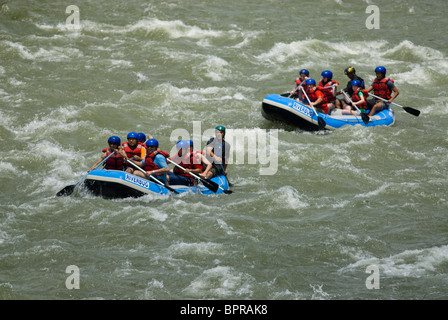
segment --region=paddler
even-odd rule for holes
[[[173,171],[168,171],[168,177],[170,185],[183,185],[190,186],[194,185],[194,177],[190,173],[196,174],[200,174],[202,171],[200,158],[196,155],[190,151],[190,146],[185,140],[181,140],[176,143],[177,153],[168,159],[181,166],[184,170],[174,165]]]
[[[353,94],[351,97],[351,99],[354,105],[358,108],[360,112],[366,113],[367,105],[367,100],[366,100],[368,96],[369,95],[367,91],[361,87],[361,82],[358,80],[353,80],[352,82],[351,80]],[[343,111],[342,109],[342,114],[351,114],[356,116],[360,114],[355,111],[355,107],[350,105],[348,101],[345,105]]]
[[[318,88],[324,94],[322,106],[327,109],[327,114],[330,114],[332,110],[336,108],[336,92],[339,82],[332,80],[333,76],[333,72],[326,70],[321,73],[322,78],[318,84]]]
[[[230,156],[230,144],[225,140],[226,130],[225,126],[219,125],[215,128],[215,137],[213,137],[207,142],[206,147],[206,156],[208,160],[212,165],[212,167],[205,177],[209,179],[215,176],[222,175],[227,175],[227,168]]]
[[[303,86],[304,82],[309,78],[309,71],[306,69],[301,69],[299,72],[299,78],[296,78],[295,81],[295,87],[290,93],[290,98],[300,98],[301,100],[302,93],[299,87],[302,86]]]
[[[127,136],[127,142],[123,142],[123,148],[127,155],[128,159],[137,161],[141,161],[145,156],[145,152],[144,148],[140,143],[139,145],[138,137],[138,133],[134,132],[130,132]],[[134,169],[131,164],[126,164],[126,172],[130,173],[134,173]]]
[[[369,118],[378,112],[390,107],[389,104],[400,94],[394,83],[394,79],[386,78],[386,68],[383,66],[379,66],[375,68],[376,77],[370,87],[365,91],[369,92],[373,90],[375,95],[383,99],[387,100],[387,102],[376,98],[375,103],[372,108],[369,114]]]
[[[103,153],[100,159],[92,166],[91,171],[106,158],[111,154],[114,153],[111,157],[106,160],[104,168],[108,170],[124,170],[125,164],[127,159],[128,159],[126,154],[120,146],[122,140],[117,136],[111,136],[108,140],[109,147],[102,150]]]
[[[311,106],[313,106],[317,108],[320,108],[323,112],[327,114],[328,110],[327,106],[323,104],[324,99],[323,101],[324,96],[323,92],[319,90],[314,79],[311,78],[305,81],[305,91],[307,96],[311,103]],[[308,101],[305,103],[308,104]]]
[[[152,176],[167,185],[167,178],[166,176],[169,170],[169,168],[166,159],[170,156],[166,151],[158,150],[159,146],[158,140],[154,139],[148,139],[145,144],[147,150],[145,159],[141,161],[130,160],[139,166],[143,168],[144,171],[146,171],[146,175],[142,172],[138,170],[134,170],[134,174],[143,178],[150,179],[147,175],[154,175]]]
[[[197,156],[201,161],[201,168],[202,172],[200,175],[206,178],[207,178],[209,172],[212,168],[212,164],[209,161],[205,156],[203,151],[202,150],[196,151],[194,151],[194,144],[192,140],[186,140],[190,147],[190,152],[196,154]]]
[[[349,96],[353,96],[352,81],[355,80],[359,80],[361,84],[361,88],[365,90],[365,85],[364,80],[360,77],[356,75],[356,71],[354,67],[352,66],[348,66],[344,71],[345,75],[350,79],[347,83],[347,87],[343,89],[339,92],[335,94],[338,95],[342,94],[342,91],[346,92]],[[343,109],[347,103],[344,98],[342,98],[336,100],[336,108]]]

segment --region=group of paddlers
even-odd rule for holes
[[[306,69],[300,70],[300,77],[295,80],[296,86],[290,93],[290,98],[294,98],[303,103],[321,109],[324,113],[329,114],[336,109],[341,109],[342,114],[348,114],[359,115],[359,113],[365,113],[370,117],[382,110],[389,107],[389,104],[398,96],[399,92],[394,83],[394,79],[386,78],[386,68],[382,66],[375,67],[376,77],[371,85],[366,89],[364,81],[361,77],[357,76],[354,66],[349,66],[344,72],[350,80],[348,82],[346,88],[337,91],[339,83],[333,79],[333,73],[327,69],[321,73],[322,79],[316,84],[316,80],[310,77],[310,72]],[[370,95],[375,99],[366,99]],[[343,94],[343,98],[336,97]]]
[[[92,166],[91,170],[97,167],[103,160],[105,164],[104,168],[110,170],[120,170],[125,171],[149,180],[150,175],[166,185],[185,185],[190,186],[195,184],[195,175],[199,175],[201,178],[208,179],[220,175],[227,175],[227,165],[230,153],[230,145],[225,140],[226,127],[218,125],[215,129],[215,137],[213,137],[206,143],[206,152],[200,151],[194,151],[193,140],[181,140],[176,143],[176,152],[172,156],[167,152],[160,149],[159,142],[151,136],[147,136],[143,133],[131,132],[127,135],[127,141],[122,144],[121,139],[117,136],[112,136],[108,138],[109,147],[102,150],[103,153],[100,159]],[[168,162],[174,165],[173,169],[169,169]]]

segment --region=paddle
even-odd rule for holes
[[[82,182],[89,173],[90,171],[82,177],[77,183],[73,185],[69,185],[64,188],[57,193],[56,196],[67,196],[73,193],[74,190],[77,185]],[[112,153],[99,163],[93,170],[97,169],[100,165],[101,165],[110,157],[115,153],[113,151]]]
[[[345,91],[342,91],[342,92],[344,95],[351,103],[356,109],[359,113],[360,111],[361,117],[362,119],[366,126],[368,124],[370,120],[369,116],[365,113],[362,113],[359,108],[355,105],[349,96]]]
[[[326,125],[326,123],[323,118],[319,117],[319,116],[314,106],[312,104],[311,106],[311,101],[310,101],[308,96],[302,86],[301,89],[305,96],[308,101],[309,105],[313,108],[314,112],[316,115],[317,116],[319,129],[324,129]]]
[[[298,85],[294,90],[293,92],[289,94],[288,98],[289,98],[294,94],[295,94],[298,89],[299,89],[300,85]]]
[[[233,185],[229,180],[227,176],[227,175],[224,176],[226,177],[229,187],[232,187]],[[219,164],[223,172],[225,173],[225,170],[222,164]]]
[[[145,170],[144,170],[129,160],[126,161],[129,163],[139,170],[143,173],[146,175],[144,176],[149,176],[151,178],[159,184],[163,186],[172,192],[178,194],[180,193],[176,190],[172,188],[167,185],[163,184],[163,182],[157,179],[151,175],[148,175]]]
[[[420,113],[420,111],[416,109],[409,107],[404,107],[393,102],[390,102],[390,104],[392,104],[402,108],[407,112],[413,115],[418,117]],[[372,96],[385,102],[388,102],[388,100],[381,98],[371,93],[368,93]]]
[[[189,174],[198,179],[203,183],[205,187],[216,193],[217,191],[220,187],[218,184],[212,181],[204,179],[190,172],[189,173]],[[167,159],[168,161],[178,167],[184,171],[186,171],[187,170],[176,163],[169,159]],[[224,190],[221,188],[226,194],[228,194],[232,192],[228,190]],[[225,192],[228,191],[230,192]]]

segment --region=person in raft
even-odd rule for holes
[[[298,98],[302,100],[301,95],[302,97],[302,93],[299,87],[304,85],[304,83],[309,77],[310,72],[306,69],[301,69],[299,72],[299,78],[296,78],[295,81],[295,87],[290,93],[290,98],[294,98],[292,99]]]
[[[352,93],[351,99],[354,105],[358,108],[360,112],[365,113],[367,112],[367,100],[366,100],[369,95],[367,91],[361,87],[361,82],[358,80],[353,80],[352,82],[351,80],[353,95]],[[351,103],[352,102],[348,101],[347,102],[342,110],[342,114],[352,114],[356,116],[359,115],[355,107],[350,105]]]
[[[344,89],[337,93],[336,92],[336,96],[342,94],[342,91],[346,92],[349,96],[352,96],[353,94],[352,86],[351,82],[355,80],[359,80],[361,83],[361,88],[365,90],[365,84],[363,79],[357,75],[356,76],[356,71],[354,67],[352,66],[348,66],[344,71],[345,75],[350,79],[347,83],[347,85]],[[336,99],[336,108],[343,109],[348,102],[345,101],[345,97],[341,98]]]
[[[146,173],[146,175],[142,172],[138,170],[134,170],[134,175],[142,177],[147,179],[151,179],[147,176],[151,175],[158,180],[167,185],[167,175],[169,168],[166,160],[169,156],[169,154],[163,150],[159,150],[159,144],[158,140],[154,139],[150,139],[145,142],[146,150],[146,157],[142,161],[130,160],[137,165],[143,168]]]
[[[179,185],[194,186],[195,179],[190,173],[198,175],[202,172],[201,161],[199,157],[195,153],[190,152],[190,147],[188,142],[181,140],[176,143],[177,153],[168,159],[185,169],[178,168],[180,167],[174,165],[173,171],[168,171],[168,177],[170,185]]]
[[[339,84],[340,83],[334,80],[333,79],[333,74],[330,70],[326,70],[321,73],[322,78],[320,82],[318,84],[318,89],[321,90],[324,95],[323,100],[323,105],[326,105],[328,112],[326,113],[330,114],[332,110],[336,108],[336,91]]]
[[[212,164],[209,161],[204,154],[205,153],[201,150],[197,151],[194,151],[194,144],[192,140],[186,140],[190,147],[190,152],[196,154],[197,158],[200,159],[201,163],[201,169],[202,173],[200,175],[205,178],[207,178],[209,172],[212,168]]]
[[[305,81],[306,88],[304,89],[306,94],[305,99],[303,102],[305,104],[309,104],[308,100],[308,98],[311,104],[310,105],[320,109],[325,113],[328,114],[328,109],[327,104],[324,104],[323,101],[324,95],[322,91],[318,89],[316,85],[316,81],[311,78]]]
[[[383,100],[376,98],[375,103],[369,113],[370,118],[378,112],[383,110],[389,107],[390,103],[400,94],[394,83],[394,80],[390,78],[386,78],[386,68],[382,66],[379,66],[375,68],[376,77],[370,87],[366,89],[367,92],[374,91],[374,95],[378,96],[378,97],[383,99]]]
[[[215,128],[215,137],[213,137],[207,142],[206,147],[206,156],[209,161],[212,165],[211,169],[206,176],[207,179],[220,175],[227,175],[227,168],[230,156],[230,145],[226,140],[225,142],[226,128],[220,125]]]
[[[135,132],[130,132],[127,136],[127,142],[123,142],[123,148],[127,155],[128,159],[137,161],[141,161],[145,156],[145,152],[144,148],[140,143],[139,145],[138,134]],[[126,169],[126,172],[130,173],[134,173],[135,169],[133,168],[131,164],[126,163],[125,165]]]
[[[92,166],[91,171],[102,161],[113,153],[115,154],[106,160],[104,168],[108,170],[119,170],[123,171],[125,167],[126,161],[128,159],[126,154],[121,146],[120,148],[121,143],[121,139],[117,136],[111,136],[108,140],[109,148],[104,148],[102,151],[103,153],[100,159]]]

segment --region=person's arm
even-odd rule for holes
[[[148,171],[147,173],[150,174],[160,174],[167,173],[169,172],[169,168],[166,160],[164,156],[158,153],[154,159],[154,162],[159,168],[155,170]]]
[[[107,153],[105,153],[107,152],[103,153],[100,159],[91,167],[90,171],[94,170],[94,168],[98,165],[107,157]]]
[[[390,97],[392,98],[388,100],[389,102],[389,103],[393,101],[399,94],[399,90],[398,90],[395,85],[392,89],[393,93],[394,94]]]
[[[317,105],[323,102],[323,93],[319,91],[317,91],[316,94],[317,97],[318,95],[318,99],[314,102],[311,102],[311,104],[312,106]]]
[[[206,169],[204,171],[202,175],[205,177],[207,177],[208,174],[212,167],[212,165],[210,161],[208,161],[208,159],[203,155],[201,155],[201,161],[206,165]]]
[[[222,161],[221,157],[216,156],[212,150],[213,150],[213,146],[212,148],[211,146],[206,148],[207,152],[208,155],[213,159],[213,163],[222,163]]]
[[[353,105],[358,105],[363,103],[364,102],[365,102],[364,94],[360,91],[358,92],[358,96],[360,100],[356,102],[353,102]]]

